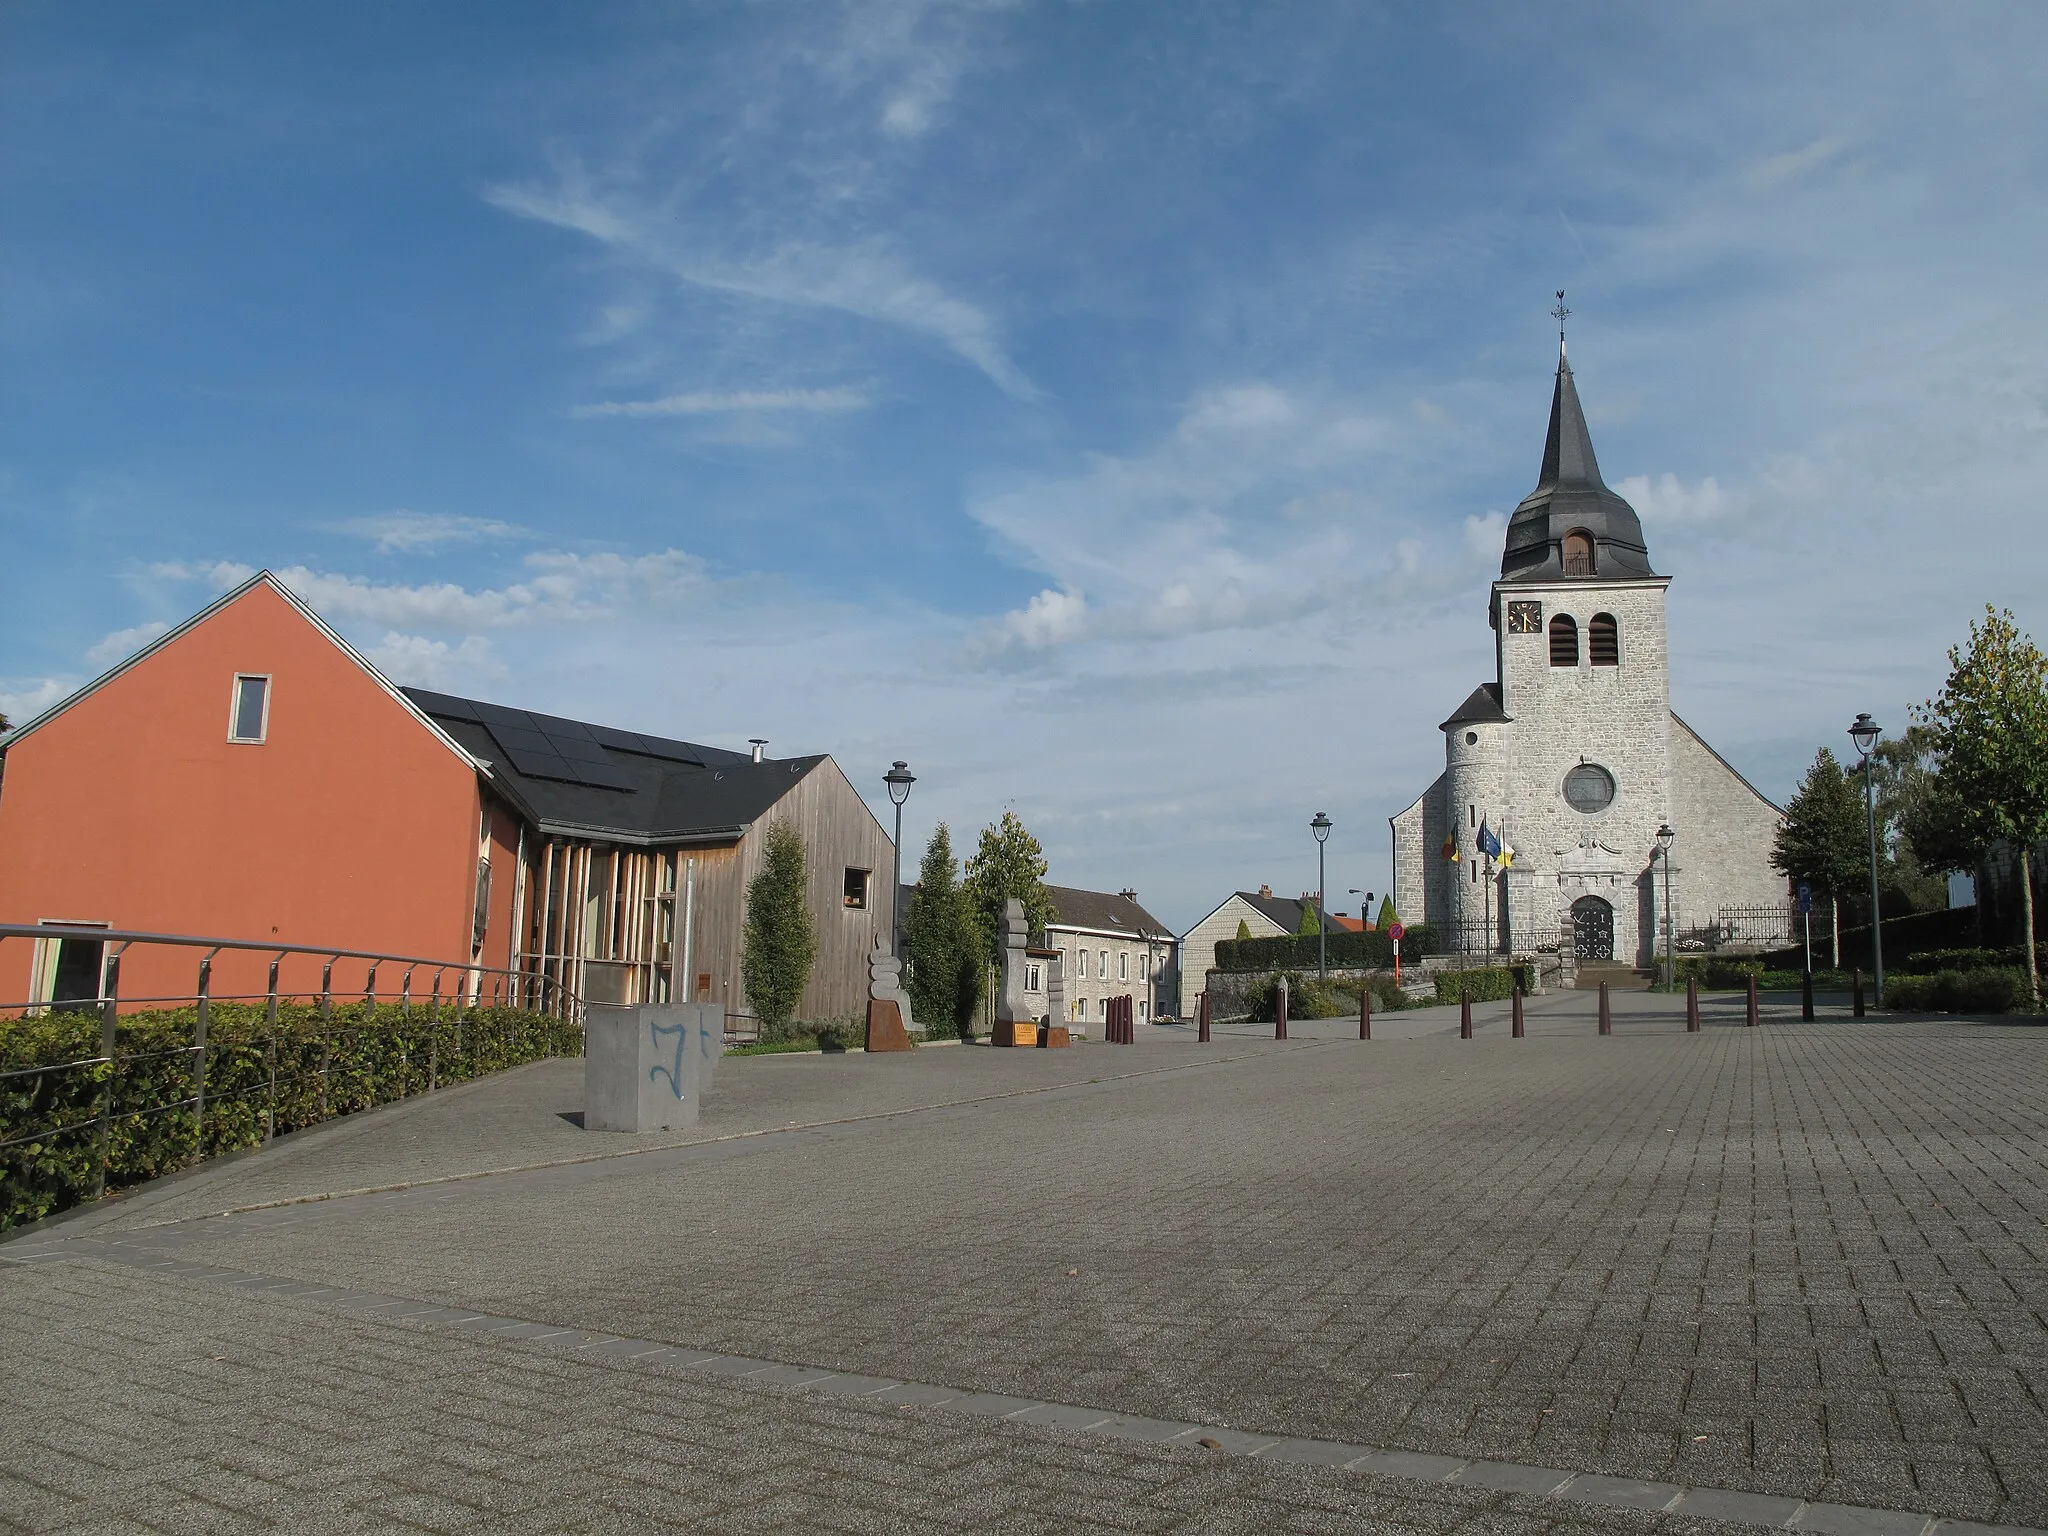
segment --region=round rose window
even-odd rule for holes
[[[1565,776],[1563,788],[1566,800],[1574,809],[1584,814],[1595,814],[1608,808],[1614,799],[1616,787],[1614,777],[1602,767],[1582,762]]]

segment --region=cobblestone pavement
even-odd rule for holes
[[[1206,1050],[1161,1029],[1151,1048],[1032,1054],[950,1049],[859,1062],[728,1061],[719,1084],[768,1131],[771,1106],[828,1106],[838,1122],[169,1226],[170,1205],[132,1204],[118,1225],[212,1263],[641,1338],[1215,1426],[1974,1519],[2048,1526],[2047,1032],[2009,1026],[1879,1020],[1727,1029],[1741,1005],[1715,1000],[1703,1035],[1680,1033],[1675,999],[1630,996],[1610,1040],[1591,1033],[1591,998],[1577,993],[1532,1004],[1530,1040],[1507,1040],[1502,1007],[1476,1009],[1479,1039],[1455,1039],[1455,1012],[1398,1015],[1410,1037],[1357,1042],[1343,1021],[1304,1027],[1287,1044],[1223,1034]],[[557,1365],[452,1360],[439,1334],[324,1316],[313,1302],[191,1298],[175,1282],[69,1260],[0,1275],[37,1345],[21,1405],[92,1361],[92,1328],[117,1326],[139,1360],[182,1347],[178,1310],[211,1320],[217,1403],[241,1390],[283,1401],[368,1328],[399,1419],[481,1380],[546,1378]],[[1546,1505],[1441,1503],[1446,1490],[1291,1468],[1247,1476],[1238,1525],[1404,1529],[1606,1529]],[[594,1478],[577,1396],[658,1392],[676,1424],[648,1436],[721,1490],[753,1474],[705,1467],[727,1443],[703,1425],[748,1412],[808,1447],[879,1410],[766,1396],[729,1411],[704,1383],[602,1386],[580,1376],[535,1422],[572,1426],[558,1468],[572,1490]],[[946,1457],[1024,1477],[1047,1457],[1024,1426],[929,1425],[912,1412],[880,1462],[915,1466],[880,1503],[848,1493],[846,1521],[1013,1524],[1004,1511],[915,1502],[947,1497]],[[1103,1524],[1200,1528],[1222,1505],[1147,1505],[1129,1485],[1221,1476],[1217,1467],[1133,1473],[1189,1453],[1095,1443],[1071,1451],[1083,1490],[1104,1478]],[[397,1122],[431,1145],[477,1137],[476,1119],[502,1117],[504,1146],[560,1112],[560,1069],[527,1072],[528,1093],[452,1095]],[[67,1420],[86,1444],[145,1441],[171,1413],[143,1389],[124,1407],[117,1369]],[[399,1468],[375,1415],[308,1459],[307,1475],[358,1447],[383,1488]],[[262,1155],[208,1177],[200,1203],[219,1211],[277,1183]],[[96,1215],[0,1249],[55,1257],[116,1230]],[[809,1449],[780,1460],[791,1497],[821,1498]],[[262,1350],[242,1343],[241,1306],[281,1317]],[[1677,1516],[1629,1516],[1638,1529],[1693,1528]],[[312,1138],[292,1159],[306,1178],[323,1166]],[[1038,1516],[1053,1527],[1080,1523],[1086,1502]],[[1315,1501],[1386,1498],[1385,1513]]]

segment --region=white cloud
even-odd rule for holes
[[[1014,641],[1035,650],[1074,641],[1086,631],[1087,607],[1084,595],[1079,591],[1046,589],[1034,596],[1023,609],[1010,612],[999,621],[996,631],[1002,642]]]
[[[1847,144],[1842,137],[1830,135],[1816,140],[1801,149],[1770,156],[1749,169],[1743,177],[1750,186],[1759,190],[1773,189],[1795,180],[1838,157]]]
[[[371,540],[377,553],[410,553],[430,551],[444,546],[533,539],[532,531],[504,521],[457,514],[427,513],[397,509],[387,512],[343,520],[329,525],[332,530]]]
[[[451,646],[448,642],[390,630],[377,643],[363,647],[363,654],[382,672],[396,683],[447,691],[456,691],[504,681],[508,672],[497,660],[487,639],[472,635]]]
[[[62,678],[40,678],[36,679],[8,679],[0,682],[0,714],[4,714],[14,727],[18,727],[69,695],[79,684],[79,680]]]
[[[672,395],[653,400],[600,402],[572,408],[571,415],[580,418],[693,416],[729,413],[782,412],[848,413],[868,409],[874,402],[870,390],[843,386],[817,389],[803,389],[695,392]]]
[[[1468,551],[1483,564],[1491,564],[1499,561],[1502,555],[1508,518],[1505,513],[1491,512],[1483,515],[1468,515],[1463,521],[1464,542]]]
[[[1654,479],[1643,474],[1624,478],[1615,489],[1633,506],[1646,524],[1674,524],[1711,522],[1741,514],[1747,507],[1747,498],[1736,492],[1724,491],[1716,477],[1709,475],[1689,487],[1669,471]]]
[[[160,621],[150,621],[139,625],[110,633],[85,653],[85,659],[95,666],[106,667],[124,659],[149,641],[168,630],[169,625]]]

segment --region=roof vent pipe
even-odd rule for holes
[[[752,761],[757,764],[761,763],[764,759],[764,750],[767,743],[767,738],[749,738],[752,749]]]

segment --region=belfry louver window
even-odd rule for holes
[[[1579,660],[1579,647],[1578,628],[1574,619],[1568,615],[1558,614],[1551,621],[1549,630],[1550,640],[1550,663],[1552,667],[1577,667]]]
[[[1588,648],[1591,665],[1598,667],[1613,667],[1619,665],[1619,645],[1617,621],[1611,613],[1597,613],[1590,619],[1588,627]]]

